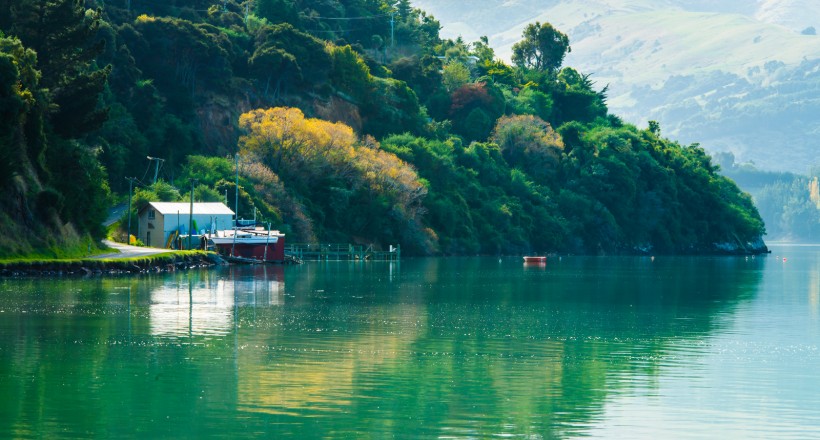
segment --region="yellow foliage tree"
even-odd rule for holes
[[[818,179],[819,178],[815,177],[810,181],[809,186],[810,200],[814,203],[817,208],[820,209],[820,184],[818,184]]]
[[[253,110],[241,115],[239,124],[247,132],[239,139],[240,153],[252,162],[262,163],[282,179],[282,183],[306,197],[317,196],[331,188],[341,188],[362,203],[381,199],[381,210],[390,210],[392,215],[388,216],[383,212],[364,212],[354,209],[348,215],[359,215],[357,225],[370,224],[360,216],[370,215],[394,219],[401,223],[401,228],[387,227],[391,230],[414,231],[414,240],[433,244],[434,238],[422,224],[423,202],[427,190],[412,166],[391,153],[381,150],[379,144],[369,136],[360,141],[350,126],[307,117],[297,108],[278,107]],[[341,202],[340,212],[347,212]]]
[[[374,148],[362,147],[357,150],[357,156],[355,162],[355,166],[375,194],[388,194],[394,202],[394,206],[403,211],[405,216],[412,217],[421,214],[421,203],[427,192],[426,187],[421,183],[415,170],[408,164],[393,154]]]
[[[304,178],[328,172],[328,168],[344,162],[344,158],[351,156],[356,137],[352,129],[346,125],[305,117],[301,110],[294,108],[277,107],[266,109],[256,109],[241,115],[239,125],[249,133],[240,137],[239,142],[241,152],[265,163],[278,175],[294,178]]]

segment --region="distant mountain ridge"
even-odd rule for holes
[[[512,44],[520,40],[523,27],[534,21],[549,22],[569,35],[572,49],[564,64],[590,74],[600,87],[609,85],[608,102],[612,110],[631,122],[644,125],[650,120],[659,120],[664,134],[686,143],[698,142],[711,152],[730,151],[741,161],[752,161],[760,168],[801,172],[817,162],[815,138],[820,129],[820,68],[820,2],[805,0],[740,0],[716,2],[673,0],[661,1],[639,0],[557,0],[542,2],[531,0],[495,0],[476,2],[420,0],[414,5],[430,12],[442,22],[442,36],[453,37],[460,35],[468,42],[486,34],[500,57],[509,59]]]

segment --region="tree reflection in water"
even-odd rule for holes
[[[0,437],[82,435],[211,436],[260,433],[309,437],[488,437],[498,435],[526,435],[542,439],[580,435],[602,416],[606,402],[617,395],[655,390],[664,365],[698,366],[700,341],[721,328],[739,305],[755,297],[764,259],[712,258],[621,258],[565,257],[542,268],[523,268],[519,259],[473,258],[407,260],[400,263],[310,263],[297,267],[255,266],[126,278],[2,281],[0,324],[7,335],[0,343],[0,392],[4,394]]]

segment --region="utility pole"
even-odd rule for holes
[[[191,179],[191,189],[190,204],[189,223],[188,246],[187,250],[191,250],[191,243],[193,231],[193,212],[194,190],[194,186],[198,179]]]
[[[234,230],[233,243],[231,249],[231,256],[233,257],[234,255],[236,240],[238,229],[238,204],[239,182],[239,158],[238,153],[235,156],[236,176],[235,199],[235,213]]]
[[[136,178],[134,177],[125,177],[129,182],[129,198],[127,216],[128,214],[128,229],[127,244],[131,245],[130,244],[131,230],[131,216],[132,218],[131,212],[132,190],[133,183]]]
[[[239,159],[238,154],[235,157],[236,174],[235,191],[235,218],[236,222],[235,223],[238,227],[238,206],[239,184]]]
[[[268,222],[266,243],[263,257],[263,261],[267,263],[267,253],[269,245],[270,233],[270,222]]]
[[[391,19],[390,23],[391,27],[391,48],[394,47],[394,31],[395,17],[396,11],[392,11],[394,12],[391,12]]]
[[[154,185],[156,183],[158,176],[159,167],[161,162],[164,162],[164,159],[151,157],[152,156],[147,156],[148,161],[154,161],[156,162],[155,169],[155,173],[153,181]]]

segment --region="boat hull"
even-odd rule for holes
[[[242,259],[270,263],[282,263],[285,261],[284,244],[284,236],[281,234],[276,235],[246,234],[239,235],[235,238],[229,234],[233,231],[227,231],[229,232],[207,237],[207,247],[212,249],[230,261],[230,258],[236,258],[238,262]]]

